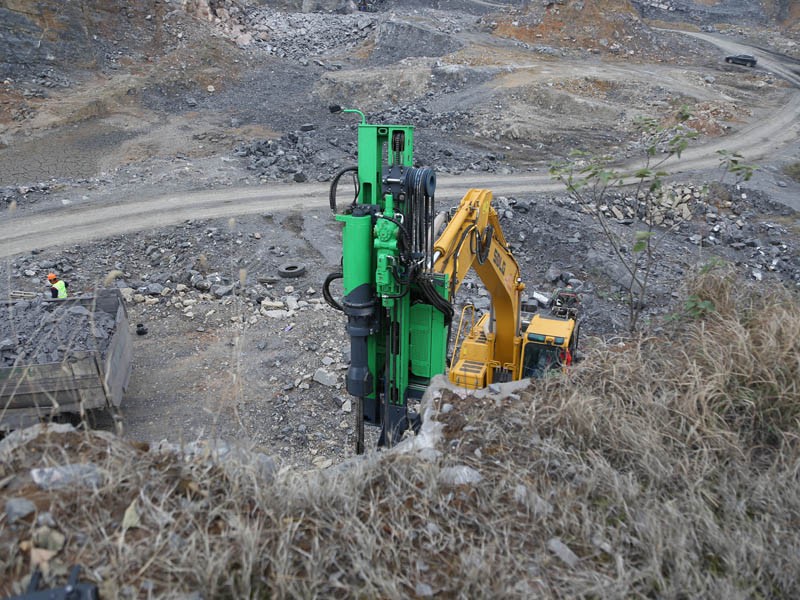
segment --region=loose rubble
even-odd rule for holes
[[[77,353],[86,352],[97,352],[103,355],[107,349],[116,326],[114,316],[102,311],[91,311],[83,306],[35,299],[10,303],[4,307],[4,315],[0,322],[0,366],[9,366],[54,363],[60,362]]]

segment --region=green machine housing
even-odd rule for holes
[[[348,318],[347,327],[351,345],[351,360],[346,379],[347,391],[357,398],[358,410],[364,418],[357,420],[357,451],[363,452],[363,422],[382,427],[379,445],[391,446],[399,440],[405,430],[418,427],[419,416],[409,409],[408,399],[421,397],[431,377],[445,372],[448,335],[453,311],[448,299],[448,276],[432,272],[431,249],[433,244],[435,175],[431,168],[413,168],[413,126],[367,124],[363,116],[358,130],[357,192],[353,203],[344,214],[337,214],[336,219],[344,224],[342,235],[342,274],[344,295],[340,306]]]

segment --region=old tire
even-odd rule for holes
[[[281,265],[278,269],[278,273],[281,277],[286,278],[294,278],[299,277],[305,274],[306,268],[304,264],[291,262]]]

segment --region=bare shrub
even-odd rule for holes
[[[800,161],[784,165],[782,169],[783,173],[787,176],[796,181],[800,182]]]

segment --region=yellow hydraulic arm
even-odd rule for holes
[[[450,370],[450,379],[456,383],[470,387],[483,387],[496,380],[518,379],[521,349],[520,316],[521,293],[526,287],[521,281],[519,266],[510,251],[499,223],[497,212],[491,205],[492,194],[489,190],[471,189],[466,194],[445,229],[436,241],[433,248],[433,271],[449,275],[452,299],[470,268],[474,268],[490,295],[492,311],[475,325],[462,344],[457,360]]]

